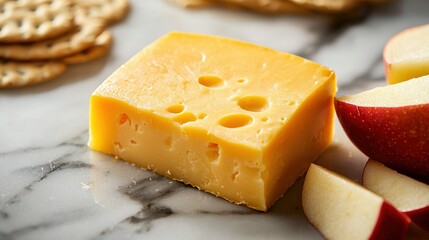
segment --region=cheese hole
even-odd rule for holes
[[[178,114],[176,113],[180,113],[184,111],[184,106],[180,104],[175,104],[177,105],[172,105],[167,108],[167,111],[171,113]]]
[[[164,144],[168,147],[170,148],[172,145],[172,137],[171,136],[167,136],[164,140]]]
[[[231,180],[234,181],[235,181],[238,175],[238,172],[236,171],[234,171],[231,176]]]
[[[198,119],[205,119],[207,116],[208,115],[204,113],[200,113],[199,115],[198,113]]]
[[[198,79],[198,83],[206,87],[213,88],[220,87],[224,85],[225,83],[226,82],[222,79],[216,76],[200,76]]]
[[[219,147],[217,143],[209,142],[207,146],[206,153],[206,155],[207,157],[210,162],[214,162],[219,160]]]
[[[239,173],[239,167],[237,162],[235,161],[234,160],[234,164],[233,171],[231,177],[231,179],[232,181],[236,181],[237,177]]]
[[[119,125],[123,125],[124,123],[128,122],[128,124],[131,124],[131,121],[127,114],[123,113],[119,115],[118,121]]]
[[[113,144],[116,150],[122,150],[123,148],[122,144],[118,141],[114,141]]]
[[[263,122],[267,122],[269,119],[269,118],[265,116],[261,118],[262,123]]]
[[[245,126],[250,124],[253,120],[251,116],[244,114],[232,114],[225,116],[219,120],[219,124],[224,127],[229,128],[237,128]]]
[[[197,118],[193,113],[189,112],[184,112],[174,117],[173,120],[177,122],[182,125],[186,123],[196,121],[197,119]]]
[[[240,107],[241,108],[245,110],[255,112],[259,112],[265,110],[268,106],[269,104],[266,98],[261,96],[244,96],[246,97],[241,97],[237,102]]]
[[[208,186],[210,183],[210,179],[205,178],[204,180],[203,178],[203,184],[204,186]]]

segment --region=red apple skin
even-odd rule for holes
[[[425,182],[429,182],[429,104],[424,104],[396,107],[377,107],[359,106],[335,99],[335,109],[340,122],[347,135],[357,148],[358,148],[371,159],[378,161],[391,168],[397,171],[419,179]]]
[[[418,209],[410,211],[404,212],[407,215],[411,218],[414,223],[426,231],[429,232],[429,204],[428,206]]]
[[[398,211],[402,212],[403,213],[409,217],[413,223],[417,225],[422,229],[428,232],[429,234],[429,202],[426,206],[411,210],[407,211],[402,211],[400,207],[398,207]],[[369,186],[365,184],[365,173],[368,167],[369,167],[369,163],[373,160],[369,159],[364,169],[364,172],[362,176],[363,186],[371,191],[374,191]],[[401,193],[404,194],[409,195],[409,193]],[[412,188],[416,186],[408,186]],[[380,195],[381,197],[385,197],[386,196]],[[388,200],[390,198],[386,197],[387,201]],[[414,196],[410,196],[411,199]],[[376,193],[377,195],[377,192],[373,192]],[[377,173],[379,172],[378,170]]]
[[[390,204],[384,201],[381,207],[380,211],[380,215],[372,233],[369,240],[381,240],[404,239],[409,226],[411,221],[407,215],[401,213],[395,208]]]

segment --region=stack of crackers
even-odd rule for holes
[[[196,8],[212,6],[224,6],[237,8],[242,8],[264,13],[294,13],[298,14],[309,13],[326,13],[335,14],[348,13],[369,5],[376,5],[389,2],[392,0],[168,0],[184,7],[192,8]]]
[[[0,88],[21,87],[47,81],[63,73],[68,65],[86,62],[102,56],[107,53],[111,46],[112,40],[112,33],[105,28],[110,24],[122,19],[127,13],[129,4],[127,0],[0,0]]]

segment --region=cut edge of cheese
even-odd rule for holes
[[[334,93],[338,90],[335,81],[327,81],[318,89],[329,94],[323,95],[313,94],[308,97],[291,117],[287,123],[289,127],[285,127],[277,136],[278,140],[273,142],[267,149],[266,153],[275,152],[275,149],[283,147],[287,149],[283,152],[279,152],[275,158],[266,158],[266,165],[278,165],[267,169],[272,169],[272,173],[265,177],[267,206],[274,204],[298,178],[304,175],[310,165],[328,146],[332,141],[334,133],[334,122],[335,112],[334,108],[325,107],[333,104],[333,98],[330,93]],[[299,135],[307,130],[314,133],[303,138]],[[333,74],[329,77],[335,79],[335,75]],[[268,161],[269,159],[277,161],[274,162]],[[312,124],[318,122],[323,124]],[[308,144],[313,145],[314,149]],[[307,116],[313,116],[312,118]]]
[[[322,66],[299,57],[243,42],[222,38],[195,34],[171,33],[148,46],[109,77],[91,96],[90,107],[90,138],[88,144],[92,149],[118,157],[124,160],[172,179],[178,180],[238,204],[243,204],[258,210],[265,211],[306,171],[308,167],[332,140],[334,112],[333,101],[336,90],[336,78],[332,71]],[[243,71],[243,78],[237,78],[236,72],[231,73],[227,70],[214,67],[216,71],[207,71],[210,67],[203,64],[214,64],[219,54],[218,49],[230,50],[239,55],[246,51],[251,51],[255,55],[261,54],[267,60],[256,57],[248,60],[247,65],[261,66],[262,70],[253,68],[247,72],[244,67],[238,66],[238,70]],[[182,72],[182,66],[167,68],[154,58],[166,48],[170,48],[165,51],[173,52],[172,59],[183,56],[183,65],[199,72],[195,76]],[[186,85],[198,98],[178,95],[180,99],[175,99],[177,93],[168,89],[177,87],[174,79],[164,79],[173,68],[178,78],[186,77]],[[279,66],[285,65],[296,66],[298,72],[288,71],[293,77],[285,77],[279,72],[259,74],[264,77],[271,76],[267,83],[253,80],[251,75],[268,68],[283,71]],[[154,98],[161,101],[174,100],[162,109],[147,107],[146,102],[138,102],[139,94],[154,94]],[[161,95],[157,97],[150,84],[154,79],[137,79],[141,75],[153,78],[165,85],[170,95]],[[185,52],[188,41],[195,41],[192,47],[201,47],[200,54],[210,60],[195,60],[193,53]],[[292,101],[285,103],[278,100],[276,94],[286,97],[282,101],[290,97],[283,93],[287,87],[296,97],[296,102]],[[228,100],[220,100],[218,108],[212,110],[205,101],[212,102],[211,95]],[[185,50],[174,54],[174,44],[180,44]],[[255,140],[252,134],[259,126],[265,133],[255,133],[260,139]],[[144,74],[153,71],[146,65],[156,63],[154,74],[150,76]],[[302,77],[298,80],[308,81],[302,87],[297,80],[289,80],[294,77]],[[225,81],[225,85],[212,87],[219,79]],[[194,77],[197,84],[189,83],[187,79]],[[212,44],[215,49],[205,48],[205,44]],[[278,112],[285,114],[278,121]],[[266,91],[272,91],[275,96],[267,95]],[[258,84],[262,85],[271,89],[262,89]],[[205,77],[202,85],[200,75]],[[285,81],[275,80],[283,78],[289,79]],[[248,137],[249,141],[241,139]],[[198,112],[199,108],[205,111]]]

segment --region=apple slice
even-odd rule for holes
[[[373,89],[354,95],[342,97],[335,99],[335,106],[337,115],[344,130],[352,142],[365,154],[371,159],[381,162],[387,166],[398,171],[418,178],[426,182],[429,181],[429,76],[425,76],[401,83]]]
[[[410,28],[401,32],[390,39],[385,46],[383,53],[383,62],[384,60],[386,78],[388,83],[392,84],[429,74],[429,24],[426,25]]]
[[[366,188],[380,196],[391,203],[400,211],[408,215],[412,221],[427,231],[429,231],[429,185],[422,183],[399,173],[391,169],[376,161],[369,160],[365,166],[363,176],[363,184]]]
[[[334,240],[353,239],[403,239],[411,221],[406,215],[400,212],[382,198],[360,186],[352,181],[345,178],[318,165],[312,164],[309,169],[306,176],[303,188],[302,199],[303,210],[308,220],[312,224],[328,239]]]

